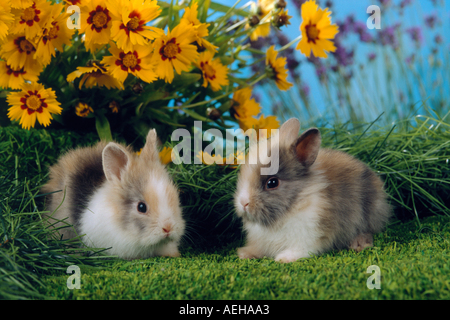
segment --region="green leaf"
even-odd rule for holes
[[[179,90],[184,87],[186,87],[192,84],[197,82],[201,79],[201,75],[197,73],[188,73],[182,72],[180,75],[176,74],[172,83],[172,85],[178,89]]]
[[[198,13],[198,17],[201,23],[205,23],[206,21],[207,15],[211,2],[211,0],[201,0],[200,2],[199,0]]]
[[[101,140],[106,141],[108,142],[113,140],[110,128],[110,125],[108,120],[104,114],[97,114],[95,118],[96,118],[96,128],[99,136]]]
[[[196,112],[190,109],[189,109],[183,108],[185,109],[182,109],[185,113],[195,119],[207,122],[212,122],[212,120],[203,116],[200,115]]]
[[[215,2],[211,2],[210,4],[210,8],[213,10],[220,12],[228,13],[231,7],[220,4]],[[249,15],[249,13],[243,10],[235,9],[232,11],[237,15],[239,15],[243,17],[248,17]]]

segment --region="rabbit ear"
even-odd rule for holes
[[[157,134],[155,129],[151,129],[148,134],[146,140],[146,142],[142,150],[141,155],[142,156],[150,160],[151,161],[159,161]]]
[[[300,124],[299,120],[295,118],[292,118],[288,120],[281,126],[279,133],[279,137],[280,141],[283,141],[283,143],[287,143],[289,145],[293,144],[296,140],[297,140],[300,128]]]
[[[321,142],[321,138],[320,131],[316,128],[311,128],[304,132],[298,139],[295,147],[296,151],[297,159],[306,167],[311,166],[315,161],[317,157],[320,148]]]
[[[106,177],[109,182],[115,179],[121,180],[123,172],[125,171],[128,165],[129,161],[129,155],[127,151],[120,145],[111,141],[103,150],[102,155],[103,169]]]

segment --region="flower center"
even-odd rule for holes
[[[108,19],[107,18],[106,14],[102,11],[98,12],[96,12],[92,20],[94,22],[92,22],[96,28],[101,28],[106,24]]]
[[[168,59],[175,57],[178,52],[178,46],[174,43],[168,43],[164,48],[164,54]]]
[[[34,111],[38,110],[41,106],[41,100],[35,95],[30,95],[26,100],[26,106],[30,109],[34,110]]]
[[[140,21],[138,17],[133,17],[127,24],[128,29],[133,30],[137,29],[139,27],[140,23]]]
[[[306,33],[308,38],[308,42],[313,42],[314,44],[317,39],[318,41],[318,35],[319,37],[320,30],[317,29],[316,25],[313,25],[309,24],[311,25],[306,26]]]
[[[129,53],[125,55],[123,59],[123,64],[125,67],[133,69],[137,64],[138,62],[136,57],[133,53]]]
[[[59,29],[59,26],[55,26],[53,27],[52,27],[48,33],[48,39],[53,39],[57,38],[57,34]]]
[[[216,73],[215,69],[207,62],[201,62],[201,68],[203,69],[205,77],[209,79],[215,79],[216,77],[215,73]]]
[[[23,51],[27,52],[27,54],[34,50],[34,46],[27,40],[26,39],[22,39],[19,44],[20,49]]]
[[[34,7],[33,9],[32,7],[25,9],[21,17],[24,21],[34,20],[35,16],[36,16]]]

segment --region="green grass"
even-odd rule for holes
[[[45,285],[39,290],[52,298],[61,299],[258,299],[450,299],[450,219],[443,217],[431,217],[422,221],[422,228],[418,229],[414,221],[393,226],[387,232],[375,237],[375,246],[360,253],[352,251],[331,252],[318,257],[303,259],[291,264],[278,264],[271,259],[239,260],[235,251],[239,241],[225,245],[215,251],[206,253],[188,248],[182,249],[182,258],[155,258],[130,262],[124,261],[117,262],[108,270],[97,271],[81,270],[81,288],[77,290],[69,290],[66,286],[68,275],[63,272],[56,273],[41,280]],[[379,265],[381,273],[381,289],[368,290],[367,281],[371,274],[365,273],[370,265]]]
[[[444,118],[416,117],[392,127],[378,127],[376,122],[370,124],[330,126],[322,127],[323,146],[344,150],[366,162],[383,177],[397,216],[385,233],[375,236],[375,247],[359,253],[348,251],[334,252],[286,265],[276,263],[270,259],[240,261],[236,255],[236,249],[243,241],[239,222],[234,216],[232,201],[238,171],[215,166],[171,165],[169,169],[181,191],[181,198],[188,227],[181,251],[182,258],[156,258],[129,262],[86,255],[84,249],[59,240],[42,225],[43,199],[37,192],[47,179],[48,166],[54,163],[62,151],[76,146],[96,143],[95,135],[84,136],[64,131],[36,129],[27,131],[11,126],[0,129],[0,298],[11,299],[127,299],[354,299],[448,299],[450,280],[449,264],[450,200],[450,123]],[[69,290],[65,284],[69,276],[65,271],[70,264],[80,266],[82,274],[82,286],[80,290]],[[382,290],[368,290],[365,284],[369,276],[366,272],[369,265],[378,265],[381,270]]]

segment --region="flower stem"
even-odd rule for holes
[[[296,42],[302,39],[302,35],[299,35],[299,36],[284,46],[277,51],[280,52],[285,50],[295,43]]]

